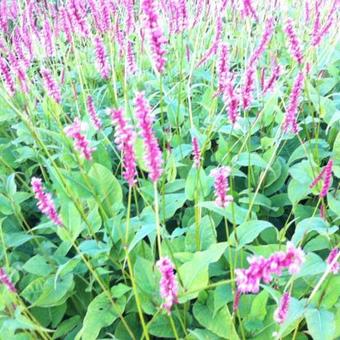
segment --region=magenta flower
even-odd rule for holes
[[[291,131],[292,133],[297,134],[298,132],[297,115],[298,111],[299,99],[303,86],[304,80],[304,76],[302,72],[300,71],[297,76],[292,89],[290,96],[290,100],[289,105],[287,109],[284,122],[282,127],[285,133],[286,132]]]
[[[333,160],[329,160],[325,168],[324,177],[324,181],[322,189],[320,194],[320,198],[322,198],[326,197],[330,187],[332,175]]]
[[[248,63],[250,64],[257,63],[257,62],[266,49],[270,41],[274,31],[274,22],[273,18],[266,19],[264,32],[261,39],[261,40],[259,44],[252,54],[250,58]]]
[[[96,63],[98,72],[100,73],[103,79],[108,79],[111,71],[109,63],[108,64],[107,56],[103,40],[98,36],[94,36],[94,42],[96,58]]]
[[[228,57],[228,47],[227,45],[223,43],[220,48],[220,53],[218,63],[217,73],[218,75],[218,89],[219,93],[223,94],[226,86],[226,84],[228,81],[229,72]]]
[[[60,20],[63,32],[65,33],[66,39],[69,44],[72,44],[73,40],[73,28],[71,19],[67,10],[65,7],[61,7],[60,10]]]
[[[193,137],[192,140],[193,153],[194,165],[197,168],[201,167],[200,166],[201,155],[200,154],[200,149],[198,141],[199,140],[195,137]]]
[[[131,74],[135,74],[137,72],[137,68],[133,46],[132,42],[130,40],[127,42],[126,53],[126,60],[125,64],[127,73],[133,75]]]
[[[96,130],[100,130],[101,126],[102,128],[102,123],[96,111],[93,100],[92,96],[89,96],[88,95],[86,105],[87,103],[87,109],[89,113],[91,120]]]
[[[29,91],[27,83],[27,76],[26,74],[24,65],[22,65],[22,64],[13,53],[9,53],[8,58],[14,72],[16,76],[20,83],[21,88],[24,93],[28,93]]]
[[[243,0],[243,4],[242,13],[243,15],[248,17],[252,17],[257,21],[258,21],[258,17],[256,12],[252,4],[252,0]]]
[[[147,33],[149,38],[149,42],[156,70],[160,73],[164,72],[166,60],[165,57],[166,52],[164,46],[167,41],[164,35],[160,24],[158,15],[159,11],[156,0],[143,0],[141,5],[144,16],[144,27]]]
[[[59,87],[55,80],[53,78],[49,70],[45,68],[41,69],[41,71],[43,79],[45,88],[49,96],[53,98],[56,101],[54,102],[60,103],[62,98],[61,96],[61,92]]]
[[[163,161],[162,157],[162,153],[160,149],[156,138],[153,133],[152,128],[153,122],[153,118],[149,104],[145,98],[143,93],[137,93],[135,100],[136,115],[137,119],[138,119],[141,137],[143,138],[145,149],[145,161],[149,171],[149,177],[154,183],[158,180],[162,173],[162,165]]]
[[[211,46],[206,52],[198,63],[196,67],[199,67],[209,60],[211,56],[215,55],[221,42],[223,30],[223,23],[222,18],[220,15],[217,19],[216,29],[214,38],[213,42]]]
[[[296,274],[300,269],[305,259],[304,257],[304,253],[301,248],[297,248],[290,242],[288,242],[286,252],[280,251],[274,253],[267,259],[261,256],[248,257],[248,261],[250,265],[248,269],[237,269],[235,270],[237,286],[238,291],[242,293],[258,293],[260,288],[260,283],[262,279],[266,283],[271,282],[274,274],[280,276],[283,270],[288,269],[289,274]]]
[[[263,89],[263,93],[266,94],[268,92],[272,91],[275,85],[281,74],[282,70],[281,66],[275,61],[273,64],[272,69],[272,73],[268,80],[265,83],[264,81]]]
[[[67,9],[70,20],[72,24],[72,27],[77,29],[77,31],[85,37],[88,37],[90,32],[87,21],[86,20],[86,8],[84,2],[80,0],[69,0],[67,4],[68,5]]]
[[[340,271],[340,265],[339,260],[338,262],[340,256],[340,252],[339,248],[333,248],[329,254],[326,260],[327,265],[329,266],[330,270],[333,274],[338,274]]]
[[[156,265],[161,273],[160,288],[160,296],[164,299],[164,303],[162,304],[162,308],[164,308],[170,316],[171,310],[173,305],[178,303],[178,286],[174,271],[175,268],[169,258],[165,257],[157,261]]]
[[[228,108],[228,118],[232,125],[235,125],[239,117],[239,109],[240,103],[239,96],[236,91],[233,83],[231,78],[230,76],[225,86],[224,96],[224,100],[227,104]]]
[[[248,64],[248,65],[245,71],[243,85],[241,90],[242,98],[242,106],[244,110],[248,109],[252,101],[253,97],[254,86],[256,69],[256,64]]]
[[[286,22],[285,28],[285,32],[287,36],[289,43],[289,48],[292,55],[299,65],[301,65],[303,60],[303,55],[301,49],[300,43],[297,37],[296,33],[294,29],[292,20],[289,18]]]
[[[62,222],[58,214],[53,201],[50,193],[45,193],[43,189],[42,182],[43,181],[39,178],[33,177],[31,180],[32,189],[34,193],[35,197],[38,201],[37,205],[40,211],[48,217],[54,224],[58,225],[62,225]]]
[[[43,30],[43,37],[46,53],[47,57],[50,57],[54,55],[55,51],[53,37],[52,30],[48,20],[46,20],[44,21]]]
[[[127,35],[129,35],[133,32],[135,27],[134,8],[134,4],[133,0],[125,0],[124,4],[126,9],[126,17],[125,21],[126,31]]]
[[[135,157],[134,144],[136,139],[136,135],[132,127],[124,116],[122,108],[115,110],[111,110],[111,117],[116,129],[115,134],[115,142],[122,153],[123,157],[123,167],[124,169],[123,176],[128,183],[131,188],[136,182],[137,171],[136,168],[136,161]]]
[[[282,296],[280,300],[278,308],[275,310],[274,315],[274,319],[278,324],[282,324],[286,320],[289,307],[289,305],[291,297],[289,293],[287,292],[285,292]]]
[[[81,131],[83,131],[87,129],[87,128],[86,124],[82,123],[79,119],[77,116],[74,120],[73,124],[70,125],[65,128],[65,131],[66,135],[74,140],[74,145],[75,147],[87,161],[92,159],[92,154],[95,149],[89,146],[89,142],[84,135],[81,134]]]
[[[14,293],[16,293],[16,289],[14,285],[9,277],[6,273],[4,269],[5,268],[0,268],[0,282],[6,286],[8,290]]]
[[[221,166],[223,167],[216,168],[211,171],[210,175],[214,177],[215,180],[214,183],[216,200],[215,201],[218,206],[223,208],[227,207],[228,204],[233,201],[233,197],[231,195],[227,195],[229,189],[228,178],[231,172],[230,168],[225,166]]]
[[[0,58],[0,74],[2,75],[3,81],[10,96],[13,96],[15,92],[15,86],[14,81],[12,77],[11,73],[5,59],[1,57]]]

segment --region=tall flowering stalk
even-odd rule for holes
[[[278,324],[282,324],[286,320],[288,312],[290,302],[291,298],[290,294],[287,292],[285,292],[282,296],[280,300],[278,308],[275,310],[274,315],[274,319]]]
[[[15,91],[15,86],[14,81],[11,74],[10,70],[5,59],[1,57],[0,58],[0,74],[2,75],[3,81],[7,90],[9,95],[12,96],[14,95]]]
[[[231,195],[227,195],[229,189],[228,178],[231,172],[230,168],[225,166],[224,166],[211,170],[211,176],[213,176],[215,180],[214,183],[216,200],[215,201],[218,206],[223,208],[227,207],[228,204],[233,201],[233,197]]]
[[[156,0],[142,0],[142,9],[144,16],[144,28],[148,35],[153,61],[156,69],[160,74],[164,73],[166,60],[165,57],[166,52],[165,49],[165,44],[167,41],[163,33],[158,15],[159,11]]]
[[[339,260],[340,252],[339,248],[333,248],[329,254],[326,260],[327,265],[330,267],[330,271],[334,274],[338,274],[340,271],[340,264],[338,260]]]
[[[274,275],[280,276],[283,270],[288,269],[289,274],[294,274],[298,273],[305,259],[304,257],[304,253],[301,248],[297,248],[290,242],[288,242],[286,252],[280,251],[276,252],[267,259],[261,256],[248,257],[248,261],[250,265],[248,269],[237,269],[235,270],[237,286],[237,290],[242,293],[258,293],[260,288],[260,283],[262,279],[266,284],[272,281]]]
[[[290,131],[295,134],[299,133],[298,132],[297,116],[298,112],[299,100],[302,90],[304,81],[304,76],[302,72],[303,71],[300,71],[297,76],[294,83],[290,96],[290,100],[289,105],[287,109],[284,122],[282,127],[284,132],[286,132]]]
[[[51,73],[48,69],[44,68],[40,70],[43,78],[45,88],[49,96],[53,98],[56,101],[54,102],[60,103],[62,98],[61,95],[61,91],[58,85],[54,79],[53,78]]]
[[[43,27],[43,38],[45,46],[46,56],[49,57],[53,56],[55,52],[54,44],[53,35],[50,23],[49,24],[49,20],[46,19],[44,22]]]
[[[110,75],[111,70],[107,58],[107,56],[105,48],[104,43],[101,37],[95,35],[94,39],[94,43],[96,58],[96,63],[98,72],[100,73],[103,79],[108,79]]]
[[[88,96],[87,99],[86,103],[90,118],[96,130],[100,130],[102,126],[102,123],[96,111],[92,96]]]
[[[194,162],[194,166],[197,168],[201,167],[200,166],[201,157],[199,143],[198,144],[198,139],[195,137],[193,137],[192,140],[193,156]]]
[[[127,42],[126,51],[126,57],[125,66],[127,74],[132,75],[136,73],[137,72],[137,68],[135,56],[133,48],[133,44],[130,40]]]
[[[242,10],[242,14],[247,17],[253,17],[257,22],[258,20],[258,16],[253,6],[252,1],[253,0],[243,0],[242,2],[243,6]]]
[[[53,201],[50,193],[45,193],[43,189],[42,182],[43,181],[39,178],[33,177],[31,180],[32,189],[34,193],[35,197],[38,201],[37,205],[40,211],[48,217],[54,224],[58,225],[62,225],[62,223],[61,219],[58,214]]]
[[[128,183],[131,188],[136,182],[136,178],[137,174],[136,165],[134,146],[136,138],[136,135],[132,127],[128,121],[124,116],[122,109],[117,109],[115,110],[111,110],[111,116],[113,123],[115,127],[115,142],[122,153],[123,157],[123,166],[124,170],[123,172],[123,176]]]
[[[311,189],[317,185],[323,178],[324,180],[323,185],[320,194],[320,198],[323,198],[327,196],[330,187],[332,175],[333,160],[329,160],[327,164],[320,173],[313,181],[310,185],[310,187]]]
[[[162,308],[164,308],[170,316],[173,305],[178,303],[178,286],[174,271],[175,268],[170,259],[165,257],[159,260],[156,264],[161,274],[160,287],[160,296],[164,299],[164,303],[162,304]]]
[[[29,91],[28,84],[27,86],[27,81],[28,81],[24,65],[18,59],[13,53],[9,53],[8,58],[9,61],[16,76],[19,81],[22,91],[27,94]]]
[[[220,45],[222,37],[223,29],[223,24],[222,17],[218,15],[216,27],[215,34],[211,47],[208,49],[199,62],[198,61],[197,67],[199,67],[208,61],[211,57],[217,53],[219,45]]]
[[[7,289],[11,292],[16,293],[16,289],[14,285],[9,277],[6,273],[4,268],[0,268],[0,282],[7,287]]]
[[[68,10],[69,17],[72,23],[72,27],[74,27],[82,36],[87,37],[89,36],[90,31],[86,18],[86,9],[84,5],[84,2],[80,0],[69,0],[68,3],[67,12]]]
[[[152,128],[154,118],[151,112],[151,109],[147,101],[144,96],[144,93],[141,92],[136,94],[135,103],[136,115],[137,119],[138,119],[141,137],[143,138],[145,149],[145,161],[149,171],[149,177],[152,182],[157,182],[162,173],[162,153],[160,149],[156,138],[153,133]]]
[[[223,93],[225,89],[229,74],[228,52],[228,47],[227,45],[223,43],[220,47],[220,51],[217,70],[218,76],[218,91],[219,93]]]
[[[87,130],[87,126],[85,123],[81,122],[79,118],[77,117],[76,116],[73,123],[65,128],[65,132],[67,136],[73,139],[75,147],[87,161],[92,159],[92,154],[95,149],[91,147],[90,148],[89,142],[86,138],[81,132]]]
[[[268,92],[272,91],[276,83],[280,76],[282,71],[282,67],[275,61],[274,60],[272,67],[272,72],[270,76],[266,82],[264,82],[263,89],[263,93],[265,94]]]
[[[289,44],[289,48],[292,55],[299,65],[301,65],[303,60],[303,56],[299,39],[298,38],[295,31],[292,20],[290,18],[286,21],[285,28],[285,32],[287,36]]]

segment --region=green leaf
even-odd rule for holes
[[[122,190],[118,181],[110,170],[100,164],[94,163],[89,172],[89,176],[95,191],[97,198],[101,203],[104,209],[106,214],[109,218],[115,216],[122,203]]]
[[[309,332],[313,339],[314,340],[334,340],[335,331],[336,327],[334,314],[328,311],[324,310],[312,309],[308,309],[305,316]]]
[[[27,272],[37,275],[42,276],[46,276],[50,274],[52,270],[51,265],[47,263],[46,259],[40,255],[38,254],[31,258],[24,264],[23,269]]]
[[[269,228],[274,228],[274,230],[276,230],[274,226],[269,222],[261,220],[253,220],[244,223],[237,227],[236,231],[238,242],[238,249],[239,249],[245,245],[250,243],[256,239],[261,232]],[[237,244],[235,237],[235,232],[233,232],[230,237],[233,245]]]
[[[170,338],[174,339],[175,337],[171,324],[169,316],[164,314],[159,314],[154,318],[149,327],[149,331],[151,335],[155,336],[158,338]],[[180,336],[184,336],[178,320],[173,312],[172,316],[177,332]]]
[[[252,304],[250,314],[250,318],[255,319],[262,320],[266,317],[267,311],[267,303],[269,296],[269,294],[264,290],[255,296],[255,297]]]
[[[293,179],[289,182],[288,187],[288,196],[293,205],[296,205],[298,202],[307,197],[307,196],[311,191],[308,184],[304,183],[304,184],[294,179]]]
[[[199,292],[194,292],[190,295],[190,291],[202,289],[208,284],[209,278],[208,268],[210,263],[217,262],[227,248],[227,242],[215,244],[209,247],[209,249],[205,251],[197,252],[193,255],[192,259],[180,266],[179,270],[179,274],[182,280],[183,286],[185,292],[189,292],[189,296],[182,297],[181,300],[183,302],[193,298],[197,296]]]
[[[102,328],[110,326],[118,317],[125,310],[126,300],[125,296],[113,301],[115,303],[113,306],[112,300],[108,298],[107,294],[103,292],[92,300],[88,307],[83,323],[83,327],[82,328],[77,335],[76,339],[89,340],[96,340]]]
[[[234,165],[239,167],[242,166],[248,167],[249,166],[256,166],[264,169],[267,167],[267,163],[261,156],[256,153],[252,153],[244,152],[237,156],[237,155],[233,158],[232,162]]]
[[[226,304],[213,316],[214,307],[214,303],[213,294],[209,294],[206,304],[202,304],[202,303],[198,301],[194,304],[193,311],[194,316],[199,323],[205,328],[224,339],[230,339],[234,340],[239,339],[238,335],[234,327],[233,321],[228,308]]]
[[[63,224],[66,230],[63,228],[58,228],[57,230],[58,234],[62,240],[66,241],[70,241],[69,236],[70,234],[74,241],[79,235],[84,228],[81,222],[81,217],[75,205],[71,202],[66,201],[62,206],[60,213]]]
[[[194,200],[197,193],[199,199],[208,195],[210,190],[209,179],[205,172],[202,168],[198,170],[197,168],[193,167],[192,167],[189,172],[187,176],[185,186],[185,190],[186,198],[189,200]]]
[[[309,233],[313,231],[315,231],[320,234],[323,235],[329,235],[337,231],[339,227],[333,226],[335,227],[329,227],[329,226],[325,221],[324,219],[317,217],[311,217],[313,218],[308,218],[303,220],[297,224],[295,231],[295,232],[292,238],[292,242],[296,245]]]

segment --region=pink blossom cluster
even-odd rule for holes
[[[303,60],[303,56],[299,39],[298,38],[295,31],[292,20],[289,18],[286,22],[285,28],[285,32],[287,36],[289,43],[289,48],[292,55],[299,65],[301,65]]]
[[[87,161],[92,159],[92,154],[95,149],[91,147],[90,148],[89,142],[86,138],[81,132],[87,130],[87,126],[85,123],[81,122],[79,118],[77,117],[76,116],[73,123],[65,128],[65,132],[67,136],[73,139],[75,147]]]
[[[28,85],[27,83],[28,81],[25,69],[25,67],[21,61],[12,53],[8,53],[8,59],[11,65],[13,71],[19,81],[22,91],[27,94],[29,91]]]
[[[287,292],[285,292],[282,296],[280,300],[278,308],[275,310],[274,315],[274,319],[278,324],[282,324],[286,320],[288,312],[290,302],[291,298],[290,294]]]
[[[210,59],[210,57],[216,54],[221,43],[222,36],[223,30],[223,26],[222,17],[218,15],[215,33],[215,35],[211,46],[202,57],[200,61],[198,62],[197,67],[199,67],[205,63]]]
[[[129,40],[128,40],[126,48],[126,60],[125,65],[127,74],[131,75],[136,73],[137,72],[137,68],[135,56],[133,47],[133,43]]]
[[[251,104],[254,90],[255,78],[257,67],[258,62],[268,45],[271,39],[272,35],[274,31],[274,22],[272,18],[269,18],[266,22],[264,32],[262,36],[261,40],[259,44],[250,57],[246,68],[244,77],[243,84],[241,91],[242,97],[242,106],[244,110],[247,110]]]
[[[321,179],[324,179],[324,181],[320,194],[320,198],[323,198],[327,196],[330,187],[332,175],[333,160],[329,160],[327,164],[320,173],[313,181],[310,186],[311,189],[317,185]]]
[[[53,78],[50,71],[48,69],[44,68],[40,70],[43,78],[44,84],[44,85],[49,96],[53,98],[56,101],[54,102],[60,103],[62,98],[61,93],[61,91],[57,83]]]
[[[2,75],[3,81],[7,89],[9,95],[12,96],[15,94],[15,84],[13,79],[9,68],[5,59],[1,57],[0,58],[0,74]]]
[[[297,76],[293,85],[293,87],[290,96],[290,101],[286,113],[282,128],[283,128],[284,133],[290,131],[295,134],[299,133],[298,132],[298,127],[297,118],[299,102],[299,98],[303,88],[304,80],[304,76],[302,72],[303,71],[300,71]]]
[[[43,181],[39,178],[33,177],[31,180],[32,189],[34,193],[35,197],[38,201],[37,205],[40,211],[48,217],[54,224],[58,225],[62,225],[62,223],[61,219],[58,214],[53,201],[50,193],[45,193],[43,189],[42,182]]]
[[[96,111],[92,96],[88,96],[87,99],[86,103],[90,118],[95,128],[95,129],[100,130],[102,126],[102,123]]]
[[[304,253],[301,248],[297,248],[290,242],[288,242],[286,251],[279,251],[274,253],[267,259],[261,256],[248,257],[248,261],[250,265],[248,269],[237,269],[235,270],[237,286],[237,290],[242,293],[258,293],[260,288],[260,283],[262,279],[264,283],[268,283],[272,281],[274,275],[281,275],[283,270],[287,268],[290,274],[296,274],[300,269],[304,261]]]
[[[242,14],[247,17],[252,17],[257,21],[258,21],[258,17],[256,12],[253,6],[252,1],[253,0],[243,0],[242,2],[243,6],[242,10]]]
[[[166,257],[162,257],[156,264],[161,274],[160,287],[160,296],[164,299],[164,303],[162,304],[162,308],[164,308],[170,316],[171,310],[173,305],[178,303],[178,286],[174,271],[175,268],[170,259]]]
[[[201,157],[199,143],[198,144],[198,139],[195,137],[193,137],[192,140],[193,153],[194,165],[197,168],[201,167],[200,166]]]
[[[136,115],[137,119],[138,119],[141,137],[143,138],[145,149],[145,161],[149,171],[149,177],[154,183],[158,180],[162,173],[162,163],[163,165],[162,153],[158,144],[158,142],[152,130],[153,120],[154,119],[149,104],[145,98],[143,93],[141,92],[136,94],[135,101]]]
[[[188,17],[186,1],[184,0],[170,0],[169,4],[170,20],[170,32],[173,33],[180,33],[184,31],[188,26]]]
[[[49,57],[53,56],[55,52],[54,40],[53,39],[53,34],[51,26],[49,20],[46,19],[44,22],[43,27],[43,39],[45,47],[46,52],[46,56]]]
[[[71,24],[73,28],[79,32],[82,36],[87,37],[89,36],[90,31],[86,17],[86,3],[81,0],[69,0],[67,4],[67,9]]]
[[[268,92],[272,91],[276,83],[280,76],[282,71],[282,67],[275,60],[273,63],[272,68],[272,72],[270,76],[266,82],[264,81],[262,87],[264,95],[265,94]]]
[[[215,177],[214,178],[214,182],[215,194],[216,198],[215,202],[218,206],[223,208],[227,207],[228,204],[233,201],[233,197],[231,195],[227,195],[229,189],[228,178],[231,172],[230,168],[226,166],[221,166],[223,167],[216,168],[211,171],[211,176]]]
[[[219,56],[217,72],[218,76],[218,93],[223,94],[225,90],[226,84],[228,82],[229,74],[228,52],[228,47],[226,44],[222,43],[220,47],[220,52]]]
[[[109,63],[108,64],[107,56],[105,48],[104,43],[101,37],[95,35],[94,39],[94,43],[96,58],[96,63],[98,71],[101,75],[103,79],[108,79],[111,71]]]
[[[136,174],[137,176],[135,153],[134,148],[134,144],[136,139],[136,135],[132,127],[124,116],[122,109],[118,109],[114,110],[111,110],[111,117],[116,129],[115,134],[115,142],[118,146],[123,155],[123,166],[124,170],[123,175],[125,179],[131,188],[136,182]]]
[[[328,256],[326,260],[327,265],[330,267],[330,271],[334,274],[338,274],[340,271],[340,265],[339,260],[340,256],[340,252],[339,248],[336,247],[332,249]]]
[[[14,285],[9,277],[6,273],[4,269],[5,268],[0,268],[0,282],[6,286],[8,290],[14,293],[16,293],[16,289]]]
[[[156,0],[142,0],[142,10],[144,14],[144,27],[148,35],[149,39],[150,46],[152,53],[152,55],[156,70],[160,73],[164,72],[166,60],[165,57],[166,52],[164,46],[167,41],[163,33],[160,23],[158,15],[158,11],[159,11]]]

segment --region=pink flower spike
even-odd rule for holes
[[[297,76],[292,89],[290,96],[290,100],[289,105],[287,109],[284,122],[282,127],[285,133],[286,132],[290,131],[295,134],[299,133],[298,132],[298,129],[297,118],[299,102],[299,98],[303,88],[304,80],[304,76],[302,72],[300,71]]]
[[[126,53],[126,57],[125,66],[127,74],[132,75],[136,73],[137,72],[137,68],[135,56],[132,43],[130,40],[127,42]]]
[[[89,113],[91,120],[96,130],[100,130],[102,126],[102,123],[100,119],[97,114],[94,104],[92,96],[89,96],[88,95],[86,105],[87,103],[87,109]]]
[[[333,248],[329,254],[326,260],[326,262],[330,270],[333,274],[338,274],[340,271],[340,265],[339,260],[340,256],[340,252],[339,248]]]
[[[62,98],[61,96],[61,92],[59,87],[55,80],[53,78],[50,71],[48,69],[44,68],[40,70],[43,78],[45,88],[49,96],[53,98],[56,101],[54,102],[60,103]]]
[[[45,20],[43,27],[43,36],[45,47],[47,57],[50,57],[54,55],[55,51],[54,45],[53,36],[52,30],[50,24],[48,20]]]
[[[12,77],[11,73],[5,59],[1,57],[0,58],[0,74],[1,74],[5,85],[10,96],[13,96],[15,92],[15,86],[14,81]]]
[[[163,165],[162,153],[159,147],[158,142],[152,131],[153,119],[154,119],[149,104],[145,98],[143,93],[137,93],[135,100],[136,115],[137,119],[138,119],[141,137],[143,138],[145,149],[145,161],[149,171],[149,177],[153,182],[157,182],[162,173],[162,163]]]
[[[216,200],[215,201],[218,206],[222,208],[226,208],[228,204],[233,201],[233,197],[231,195],[227,195],[229,189],[228,178],[231,172],[230,168],[225,166],[222,166],[222,167],[214,169],[211,172],[211,176],[215,177],[215,181],[214,183]]]
[[[326,197],[330,187],[331,183],[332,173],[333,161],[331,160],[329,160],[325,168],[324,175],[324,181],[322,189],[320,194],[320,198],[322,198]]]
[[[281,325],[286,320],[288,312],[290,300],[291,298],[290,294],[287,292],[285,292],[282,296],[280,300],[278,308],[275,310],[274,315],[274,319],[277,323]]]
[[[100,73],[103,79],[108,79],[110,75],[111,71],[110,66],[107,59],[107,56],[105,48],[104,43],[101,37],[97,36],[94,37],[94,42],[96,58],[96,63],[98,72]]]
[[[66,135],[74,140],[74,145],[75,147],[87,161],[92,159],[92,154],[95,149],[89,146],[89,142],[84,135],[81,134],[81,131],[83,131],[87,129],[87,128],[86,124],[82,123],[79,119],[80,118],[76,117],[73,123],[65,128],[65,131]]]
[[[255,80],[256,66],[253,64],[248,64],[247,69],[246,68],[244,77],[243,86],[241,90],[242,92],[242,104],[243,110],[247,110],[249,108],[253,98],[254,84]]]
[[[296,33],[294,29],[292,20],[289,18],[286,23],[285,28],[285,32],[287,36],[289,43],[289,48],[292,55],[299,65],[301,65],[303,60],[303,55],[301,49],[300,43],[297,37]]]
[[[220,53],[218,63],[218,71],[217,69],[218,77],[218,90],[221,95],[224,91],[226,86],[226,84],[228,81],[229,72],[228,57],[228,46],[225,44],[221,44],[220,51]]]
[[[50,193],[45,193],[43,189],[42,182],[43,181],[39,178],[33,177],[31,180],[32,189],[34,193],[35,197],[38,201],[37,205],[40,211],[48,217],[54,224],[58,225],[62,225],[62,222],[58,214],[53,201]]]
[[[16,289],[14,285],[9,277],[6,273],[4,269],[5,268],[0,268],[0,282],[5,285],[10,292],[16,293]]]
[[[201,167],[200,166],[201,157],[200,153],[200,149],[198,141],[199,140],[195,137],[193,137],[192,140],[193,153],[194,165],[197,168]]]
[[[165,57],[166,52],[164,46],[167,41],[163,33],[158,15],[159,11],[156,0],[142,0],[142,11],[144,15],[144,28],[148,34],[149,42],[152,54],[153,61],[156,69],[160,74],[164,72],[166,60]]]
[[[123,159],[123,166],[124,170],[123,172],[123,176],[128,183],[131,188],[136,182],[137,171],[136,168],[136,161],[135,157],[134,144],[136,139],[136,135],[132,127],[124,116],[122,108],[115,110],[111,110],[111,117],[113,122],[115,126],[115,142],[122,153]]]
[[[178,286],[174,271],[175,268],[169,258],[164,257],[159,260],[156,264],[161,274],[160,287],[160,295],[164,300],[164,304],[163,302],[162,307],[166,310],[169,315],[171,314],[171,310],[173,305],[178,303]]]

